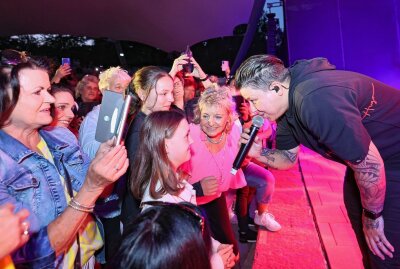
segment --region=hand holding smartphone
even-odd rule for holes
[[[188,62],[187,64],[183,64],[182,67],[183,67],[183,71],[186,73],[192,73],[194,71],[194,67],[193,62],[192,64],[190,60],[192,57],[192,53],[189,46],[187,46],[186,51],[181,54],[185,54],[189,57]]]

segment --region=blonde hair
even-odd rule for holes
[[[233,122],[238,118],[238,116],[235,110],[235,104],[232,99],[229,88],[225,86],[221,86],[218,90],[213,88],[208,88],[204,91],[200,97],[198,102],[194,109],[194,118],[193,122],[196,124],[200,123],[201,116],[201,112],[204,107],[219,106],[223,108],[227,111],[228,117],[230,119],[230,123],[227,127],[227,133],[232,129]]]
[[[87,74],[79,81],[75,89],[75,96],[76,98],[80,97],[80,91],[90,82],[98,84],[99,83],[99,79],[96,76]]]
[[[111,67],[103,72],[99,75],[99,88],[101,92],[109,88],[112,81],[119,78],[123,80],[123,81],[130,82],[131,78],[126,70],[122,69],[122,68],[118,66],[116,67]]]

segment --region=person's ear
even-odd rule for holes
[[[144,102],[144,98],[145,100],[144,96],[142,88],[141,90],[140,88],[137,92],[137,94],[142,101]]]
[[[272,82],[269,88],[270,91],[275,91],[277,94],[280,90],[280,88],[278,83],[274,81],[275,82]]]
[[[272,82],[270,86],[270,90],[273,91],[274,91],[279,95],[283,95],[282,87],[281,87],[282,85],[278,82]]]
[[[167,156],[169,154],[168,145],[167,141],[165,141],[165,149]]]

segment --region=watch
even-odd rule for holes
[[[377,220],[376,219],[382,216],[383,212],[384,211],[381,211],[377,213],[375,213],[364,208],[363,209],[363,215],[368,218],[373,220]]]

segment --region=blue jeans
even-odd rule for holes
[[[256,199],[257,203],[267,204],[271,201],[272,197],[275,187],[275,178],[270,171],[254,163],[250,162],[243,170],[246,181],[248,186],[256,188]]]

